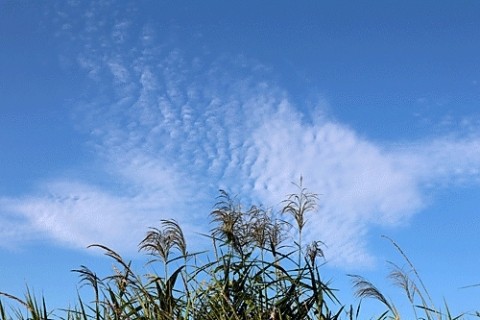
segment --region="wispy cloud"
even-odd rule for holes
[[[170,193],[165,193],[157,188],[153,190],[147,186],[142,186],[141,190],[124,188],[115,191],[110,188],[100,188],[91,183],[70,182],[65,179],[59,179],[56,181],[43,184],[41,191],[34,195],[16,198],[6,198],[0,199],[2,229],[1,238],[2,246],[6,248],[17,247],[26,241],[31,241],[41,239],[49,239],[58,244],[74,248],[84,248],[93,243],[99,243],[107,245],[119,250],[124,253],[131,254],[136,251],[138,243],[142,238],[148,227],[157,224],[160,219],[166,219],[174,216],[177,209],[181,214],[176,219],[187,218],[188,200],[183,204],[176,202],[182,198],[181,189],[167,184],[171,181],[163,180],[159,187],[172,189]],[[192,232],[197,232],[201,230],[193,224],[185,227]],[[195,219],[195,214],[190,214],[191,219]],[[152,169],[153,174],[155,179],[155,173]]]
[[[113,196],[102,190],[96,189],[90,185],[84,185],[62,181],[44,185],[45,196],[28,197],[21,199],[11,200],[3,206],[9,211],[14,213],[28,221],[23,227],[35,232],[47,234],[55,240],[76,247],[84,247],[91,243],[92,239],[109,243],[112,237],[122,240],[122,230],[127,230],[133,228],[129,221],[141,220],[141,216],[136,216],[133,210],[134,202],[117,196]],[[119,243],[124,247],[127,243]]]
[[[95,23],[95,11],[88,11],[85,35],[80,36],[83,50],[77,57],[79,64],[101,88],[90,95],[89,107],[80,107],[83,127],[91,132],[90,143],[103,167],[94,169],[106,173],[108,184],[91,179],[79,181],[69,177],[53,177],[53,182],[44,183],[36,194],[0,199],[2,219],[9,231],[0,233],[0,242],[15,238],[26,239],[27,233],[39,237],[48,237],[61,244],[83,247],[94,242],[101,242],[131,252],[148,226],[156,224],[160,218],[177,218],[188,231],[207,231],[209,227],[205,220],[218,188],[224,188],[251,200],[277,206],[285,195],[294,191],[291,182],[304,175],[307,188],[321,194],[319,211],[308,217],[310,224],[306,232],[306,239],[320,239],[328,245],[326,256],[332,263],[344,266],[371,265],[375,261],[368,249],[367,236],[372,226],[392,226],[403,224],[426,205],[426,188],[459,183],[478,183],[480,175],[480,136],[474,132],[462,137],[442,136],[433,139],[388,145],[380,145],[361,136],[345,124],[322,117],[306,118],[308,114],[321,114],[295,106],[288,97],[288,89],[281,88],[270,80],[265,67],[240,56],[214,58],[199,54],[192,57],[182,50],[155,44],[158,40],[151,26],[146,26],[138,34],[138,47],[125,50],[125,38],[136,36],[127,20]],[[113,41],[96,38],[91,34],[99,31],[114,35]]]

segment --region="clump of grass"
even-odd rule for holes
[[[412,309],[412,315],[404,318],[400,313],[394,303],[386,298],[376,286],[361,276],[355,275],[351,275],[352,281],[356,296],[362,299],[367,298],[373,299],[384,305],[386,309],[377,319],[381,320],[386,319],[396,319],[394,320],[404,319],[449,320],[463,319],[466,314],[464,313],[454,316],[451,313],[447,304],[444,304],[444,310],[437,307],[434,303],[427,288],[414,265],[398,244],[393,240],[386,236],[382,236],[386,239],[395,247],[407,264],[406,268],[399,267],[397,264],[390,262],[391,270],[388,277],[396,286],[400,288],[405,295]],[[356,317],[359,316],[357,311]]]
[[[212,250],[207,253],[189,253],[182,229],[175,220],[161,220],[159,227],[150,228],[139,245],[139,250],[151,257],[145,265],[156,265],[149,270],[161,269],[162,272],[136,273],[131,264],[113,249],[100,244],[89,246],[103,251],[114,263],[112,274],[102,278],[86,266],[74,270],[80,277],[81,285],[92,288],[93,301],[86,301],[79,296],[77,305],[73,308],[67,308],[62,318],[47,311],[45,300],[38,304],[33,296],[28,292],[25,301],[7,294],[3,296],[19,303],[30,319],[45,319],[52,317],[71,320],[176,319],[283,319],[338,319],[343,310],[329,285],[321,278],[317,259],[323,258],[322,241],[315,241],[303,249],[301,236],[306,220],[303,215],[315,209],[317,197],[303,187],[301,178],[297,193],[288,195],[282,210],[278,212],[255,205],[245,208],[225,191],[221,190],[218,200],[210,214],[212,229],[208,236],[212,241]],[[280,218],[282,213],[291,214],[297,223],[298,243],[289,238],[289,224]],[[0,300],[0,320],[11,319]],[[24,319],[21,311],[17,310],[14,318]]]
[[[51,319],[74,320],[128,320],[132,319],[179,320],[311,320],[360,319],[362,299],[373,299],[381,303],[386,310],[375,319],[403,319],[397,308],[373,283],[358,275],[351,276],[355,293],[361,300],[357,305],[344,305],[337,299],[334,289],[321,277],[319,260],[324,259],[323,242],[317,239],[304,247],[302,236],[303,227],[308,223],[305,215],[316,210],[319,196],[306,190],[301,177],[295,193],[289,194],[283,202],[283,208],[278,212],[255,205],[246,207],[222,189],[210,214],[212,226],[210,234],[206,235],[212,242],[211,252],[189,253],[181,226],[174,220],[161,220],[159,227],[150,228],[139,244],[139,251],[149,256],[145,266],[149,272],[137,273],[129,262],[112,249],[100,244],[94,244],[89,247],[102,250],[106,256],[114,262],[112,274],[102,277],[87,267],[81,266],[73,271],[79,275],[81,285],[90,288],[93,294],[93,301],[87,301],[79,295],[76,306],[53,312],[48,310],[44,298],[37,299],[28,289],[24,299],[0,292],[0,296],[16,303],[19,307],[8,310],[0,298],[0,320],[23,319],[42,320]],[[412,306],[413,316],[405,319],[452,320],[464,318],[465,314],[452,316],[446,304],[444,312],[435,306],[420,276],[407,256],[394,241],[386,237],[399,252],[408,265],[404,269],[392,263],[389,277],[393,283],[401,288]],[[292,227],[296,228],[297,240],[290,237]],[[282,219],[285,214],[291,216],[293,223],[289,223]],[[480,312],[472,315],[480,318]]]

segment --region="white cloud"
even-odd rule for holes
[[[149,28],[144,30],[142,47],[123,53],[120,40],[114,45],[101,41],[102,52],[93,51],[95,39],[89,33],[81,38],[88,42],[78,60],[99,86],[117,89],[117,84],[129,82],[128,90],[113,90],[117,96],[106,99],[92,96],[91,107],[83,111],[99,161],[110,182],[108,187],[94,180],[76,181],[69,177],[56,177],[54,183],[44,183],[38,193],[17,198],[3,198],[0,202],[0,222],[4,222],[0,240],[47,236],[61,244],[80,247],[99,242],[127,251],[133,251],[148,226],[156,224],[159,219],[172,217],[179,220],[188,232],[210,229],[205,220],[218,188],[222,187],[267,205],[276,205],[294,189],[291,183],[303,175],[307,188],[320,194],[318,212],[309,216],[310,225],[306,231],[306,239],[320,239],[327,244],[326,256],[333,263],[344,266],[371,265],[375,260],[368,251],[367,235],[372,226],[394,226],[405,222],[425,206],[425,187],[479,181],[480,163],[480,137],[474,133],[467,137],[439,137],[435,139],[390,146],[379,145],[361,136],[344,124],[323,118],[304,119],[305,114],[322,114],[303,110],[289,101],[287,93],[269,80],[264,67],[245,60],[220,58],[212,62],[206,57],[198,56],[190,60],[179,50],[167,50],[154,47],[155,32]],[[112,24],[117,40],[128,37],[128,24]],[[86,25],[88,29],[97,31],[100,27],[92,17]]]
[[[372,226],[393,226],[404,223],[425,206],[425,186],[478,180],[480,164],[479,138],[475,136],[454,139],[449,137],[394,146],[381,146],[357,135],[354,130],[340,123],[322,119],[304,121],[302,112],[290,103],[283,92],[271,85],[254,85],[242,80],[231,79],[231,88],[221,91],[207,81],[188,83],[188,74],[183,82],[171,81],[166,92],[161,89],[162,78],[149,71],[140,80],[138,99],[120,99],[118,104],[96,112],[98,122],[91,123],[99,133],[94,136],[99,154],[115,186],[110,189],[95,187],[95,182],[74,183],[62,180],[42,186],[47,194],[8,200],[8,211],[28,221],[22,225],[38,234],[47,234],[60,243],[83,247],[93,242],[109,244],[131,252],[147,227],[162,218],[177,218],[188,230],[207,231],[209,227],[205,220],[209,207],[213,204],[216,189],[222,187],[240,193],[242,197],[273,205],[278,205],[285,195],[295,190],[291,183],[303,175],[308,189],[320,193],[319,211],[308,216],[310,224],[306,231],[306,240],[320,239],[327,244],[326,254],[331,263],[344,266],[371,265],[375,259],[369,252],[366,237]],[[174,86],[176,99],[168,99]]]
[[[269,116],[263,125],[253,132],[252,138],[256,146],[253,152],[256,159],[250,178],[255,181],[255,190],[262,199],[268,199],[268,203],[278,203],[283,195],[292,191],[289,181],[298,181],[298,176],[303,175],[310,190],[321,193],[318,212],[310,217],[311,226],[307,229],[311,239],[321,239],[328,244],[327,254],[332,262],[341,265],[370,264],[375,260],[369,253],[364,239],[372,225],[393,226],[405,223],[414,214],[426,206],[426,188],[480,182],[480,136],[473,134],[462,138],[440,137],[432,140],[389,146],[381,146],[359,136],[347,126],[327,120],[313,120],[312,124],[302,123],[301,116],[295,107],[284,100],[277,111]]]
[[[465,136],[447,136],[421,142],[405,144],[392,150],[392,153],[401,167],[408,171],[419,181],[428,186],[447,186],[453,184],[463,184],[478,183],[480,180],[480,135],[474,132],[470,132]]]
[[[38,234],[46,235],[63,244],[76,247],[84,247],[94,242],[110,244],[112,239],[121,241],[120,245],[124,247],[129,245],[124,236],[126,229],[138,234],[137,225],[131,221],[142,220],[141,217],[135,216],[131,200],[124,199],[110,195],[103,190],[96,190],[92,186],[63,182],[58,182],[43,186],[45,193],[41,196],[30,196],[22,199],[10,200],[6,209],[15,213],[27,221],[23,227]]]
[[[122,190],[123,195],[95,187],[90,184],[72,183],[61,180],[42,185],[42,191],[36,195],[15,199],[0,199],[0,206],[2,213],[8,213],[1,216],[2,226],[1,241],[4,247],[16,246],[24,242],[44,238],[50,239],[59,244],[75,248],[84,248],[90,244],[97,243],[103,244],[124,253],[131,254],[137,250],[137,245],[144,235],[148,227],[158,224],[159,220],[172,218],[171,213],[175,213],[177,208],[181,213],[175,217],[181,222],[185,222],[187,230],[196,232],[200,230],[194,225],[195,215],[188,215],[185,203],[172,203],[183,195],[174,194],[180,190],[174,188],[170,194],[165,194],[161,191],[146,188],[142,190]]]
[[[396,164],[393,157],[374,144],[357,136],[353,131],[338,123],[326,122],[310,125],[301,123],[298,113],[287,102],[283,102],[278,112],[272,115],[268,121],[254,132],[253,136],[256,146],[256,161],[253,167],[251,178],[255,180],[255,191],[264,199],[271,203],[278,203],[282,196],[293,191],[289,181],[297,181],[302,174],[308,188],[321,194],[319,201],[320,207],[318,212],[310,216],[310,226],[307,231],[312,239],[319,239],[328,243],[330,258],[341,264],[352,262],[352,252],[357,257],[362,257],[363,261],[354,262],[369,264],[373,260],[366,251],[363,239],[372,224],[391,225],[401,222],[420,209],[423,204],[419,183],[412,174]]]

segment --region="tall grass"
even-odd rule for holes
[[[387,236],[383,236],[394,246],[406,263],[407,267],[399,267],[397,264],[390,262],[391,270],[388,277],[394,285],[401,289],[408,301],[411,308],[411,313],[404,317],[397,308],[394,302],[387,299],[375,285],[366,279],[358,275],[350,275],[352,281],[356,296],[362,299],[369,298],[381,303],[387,309],[376,319],[407,319],[444,320],[450,320],[463,319],[469,317],[479,317],[480,313],[472,314],[463,313],[456,315],[452,315],[446,301],[443,305],[443,309],[434,303],[427,288],[415,267],[408,257],[397,243]]]
[[[98,244],[90,245],[92,249],[102,250],[106,256],[114,262],[112,273],[102,278],[86,266],[81,266],[73,271],[79,275],[81,285],[91,289],[93,300],[87,301],[79,295],[76,305],[72,308],[49,311],[44,298],[36,298],[29,290],[22,299],[0,291],[0,319],[63,319],[67,320],[190,319],[239,319],[269,320],[310,319],[332,320],[339,319],[362,319],[361,312],[362,299],[373,298],[385,307],[385,311],[377,319],[402,319],[394,303],[388,300],[371,282],[357,275],[352,276],[353,286],[360,301],[356,306],[341,304],[330,284],[323,280],[320,270],[324,260],[323,243],[319,240],[303,245],[302,231],[307,221],[305,215],[316,210],[318,196],[304,188],[300,178],[297,193],[289,194],[283,203],[284,207],[278,212],[258,206],[245,207],[222,189],[210,214],[212,228],[207,236],[211,240],[212,248],[207,252],[189,253],[181,226],[174,220],[161,220],[159,227],[150,228],[139,244],[139,251],[147,255],[146,268],[140,273],[133,269],[131,263],[111,248]],[[467,315],[452,316],[446,305],[444,311],[439,311],[433,303],[420,277],[410,261],[397,244],[390,240],[407,262],[408,271],[392,264],[391,280],[403,289],[412,306],[414,319],[460,319]],[[295,224],[289,224],[282,219],[285,213],[291,215]],[[297,239],[290,238],[292,228],[296,228]]]

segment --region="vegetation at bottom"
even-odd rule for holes
[[[0,319],[30,319],[34,320],[57,319],[75,320],[178,319],[255,319],[260,320],[319,319],[323,320],[348,319],[404,319],[397,309],[372,283],[358,275],[351,275],[353,289],[359,299],[356,304],[345,304],[337,299],[335,290],[322,277],[320,270],[324,262],[323,244],[320,240],[303,244],[302,233],[310,215],[317,210],[318,195],[305,189],[300,178],[297,192],[286,196],[279,213],[256,205],[245,208],[226,192],[221,190],[210,216],[213,228],[208,236],[211,241],[213,250],[197,253],[189,253],[182,229],[175,220],[162,220],[159,227],[151,228],[139,244],[139,249],[150,257],[146,265],[145,270],[162,270],[158,272],[139,273],[132,269],[132,265],[111,248],[96,243],[91,246],[101,249],[115,263],[111,275],[102,278],[85,265],[74,270],[80,277],[81,284],[90,288],[94,299],[87,301],[79,295],[76,306],[60,310],[48,310],[45,298],[37,299],[28,289],[23,299],[0,291]],[[392,264],[391,280],[402,288],[412,307],[412,312],[405,319],[464,319],[468,317],[480,317],[480,313],[452,315],[445,303],[440,309],[435,306],[414,266],[396,243],[391,240],[407,263],[407,270]],[[372,298],[385,307],[385,312],[378,315],[363,315],[360,309],[364,298]]]

